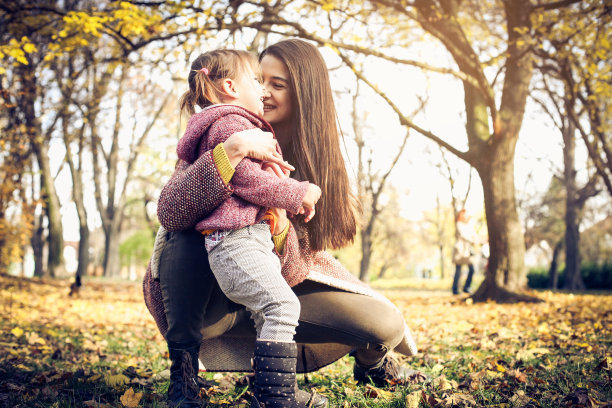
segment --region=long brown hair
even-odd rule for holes
[[[288,70],[293,110],[292,115],[293,130],[290,142],[283,150],[284,159],[296,167],[300,179],[309,181],[319,186],[322,191],[321,199],[316,205],[316,216],[306,226],[309,233],[310,246],[314,251],[329,248],[336,249],[345,246],[353,241],[357,227],[356,214],[357,202],[351,191],[349,180],[340,146],[340,135],[335,107],[327,68],[321,54],[315,46],[302,40],[290,39],[275,44],[265,49],[260,56],[260,60],[266,55],[274,56],[283,62]]]
[[[221,83],[226,78],[236,79],[239,75],[244,73],[246,67],[250,67],[254,73],[260,73],[260,68],[256,56],[249,52],[240,50],[226,49],[217,49],[200,54],[192,63],[190,72],[188,78],[189,90],[184,93],[180,100],[180,109],[182,113],[194,114],[196,105],[202,108],[214,104],[221,103],[222,94]]]

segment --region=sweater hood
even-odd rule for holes
[[[205,134],[213,123],[223,116],[232,114],[239,115],[247,119],[252,123],[254,127],[273,133],[272,127],[269,123],[259,116],[244,108],[234,105],[222,104],[224,105],[212,105],[191,116],[189,120],[184,134],[177,144],[177,152],[179,159],[183,160],[189,163],[193,163],[199,157],[199,147]]]

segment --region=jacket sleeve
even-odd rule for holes
[[[301,182],[291,178],[286,178],[282,179],[275,175],[262,169],[260,164],[248,158],[244,158],[238,165],[232,179],[232,184],[235,194],[249,202],[267,208],[271,207],[284,209],[296,215],[301,206],[309,184],[306,180]]]
[[[264,207],[282,208],[296,214],[301,206],[309,184],[306,180],[301,182],[291,178],[281,179],[275,175],[262,169],[260,162],[246,157],[236,166],[232,181],[232,188],[236,195],[251,203]],[[253,128],[253,124],[245,118],[239,115],[228,115],[217,120],[210,127],[208,135],[210,148],[228,139],[232,134],[246,129]]]
[[[169,231],[177,231],[192,227],[207,215],[232,194],[232,187],[224,183],[212,155],[212,151],[207,151],[191,164],[181,160],[177,164],[174,173],[162,190],[158,201],[157,214],[161,225]]]

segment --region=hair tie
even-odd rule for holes
[[[205,67],[203,67],[198,71],[201,72],[208,76],[209,72],[209,70]]]

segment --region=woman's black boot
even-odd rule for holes
[[[170,383],[168,391],[169,408],[198,408],[202,406],[202,400],[199,396],[200,389],[197,380],[199,344],[187,346],[177,343],[168,343],[169,354],[171,362],[170,373]]]
[[[327,399],[317,394],[309,394],[309,398],[306,398],[306,392],[298,391],[300,398],[296,400],[296,388],[297,345],[293,342],[256,341],[253,362],[253,367],[255,372],[253,382],[253,399],[250,408],[288,408],[327,407]]]
[[[388,385],[402,385],[410,383],[420,383],[428,380],[427,376],[422,372],[403,366],[395,359],[387,354],[380,363],[373,367],[369,368],[364,368],[356,362],[354,366],[354,379],[361,384],[366,384],[371,382],[378,387],[384,387]]]

